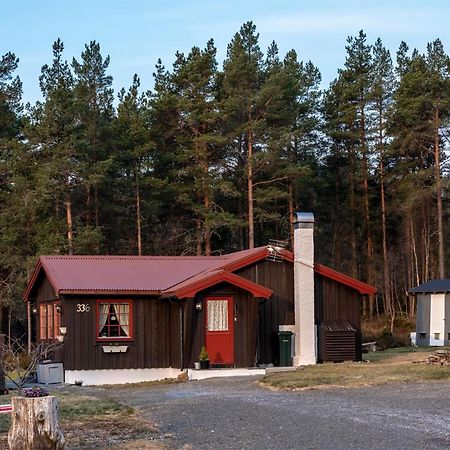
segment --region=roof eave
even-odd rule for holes
[[[61,289],[59,292],[60,295],[125,295],[148,296],[161,296],[161,291],[157,290],[135,290],[113,289]]]
[[[322,265],[318,263],[314,264],[314,272],[331,279],[347,286],[358,291],[361,295],[373,295],[377,293],[377,289],[375,287],[344,274]]]
[[[222,271],[206,277],[182,288],[162,292],[163,297],[192,298],[199,292],[222,282],[227,282],[233,285],[249,292],[255,297],[260,298],[270,298],[273,292],[272,290],[236,275],[227,271]]]

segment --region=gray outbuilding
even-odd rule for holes
[[[450,345],[450,279],[438,279],[426,282],[410,290],[409,293],[416,296],[417,311],[416,316],[416,345],[421,346],[445,346]]]

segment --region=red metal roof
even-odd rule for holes
[[[23,298],[27,301],[32,294],[38,275],[45,272],[56,294],[97,294],[104,293],[154,295],[172,295],[185,297],[199,290],[204,285],[208,287],[223,281],[242,287],[255,295],[267,298],[270,290],[238,276],[232,272],[261,260],[270,254],[266,246],[219,256],[55,256],[41,256]],[[376,293],[376,288],[360,281],[316,263],[315,272],[355,289],[362,294],[369,295]],[[285,259],[292,262],[294,258],[292,252],[285,250],[281,253]]]
[[[199,292],[221,282],[227,282],[233,285],[241,288],[251,293],[254,297],[263,298],[270,298],[273,292],[272,290],[236,275],[225,270],[218,270],[214,271],[208,271],[190,279],[182,282],[164,292],[165,295],[174,296],[178,298],[192,298]]]
[[[209,275],[211,271],[221,269],[231,265],[236,268],[242,267],[257,254],[259,259],[267,253],[266,247],[242,251],[220,256],[77,256],[41,256],[23,298],[29,299],[35,282],[41,271],[45,272],[53,288],[57,294],[96,293],[104,293],[108,292],[123,293],[159,294],[180,283],[195,277],[193,280]]]
[[[373,295],[378,291],[375,287],[344,274],[322,265],[315,263],[314,266],[314,271],[319,274],[327,278],[331,279],[347,286],[356,290],[361,294],[366,295]]]

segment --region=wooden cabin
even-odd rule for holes
[[[279,363],[278,331],[290,330],[297,334],[294,277],[294,253],[281,249],[273,259],[273,248],[265,246],[221,256],[183,256],[177,257],[127,256],[41,256],[24,295],[25,301],[32,303],[35,314],[37,341],[64,339],[63,348],[60,357],[64,365],[66,383],[84,379],[85,384],[100,384],[141,381],[176,376],[180,370],[193,367],[202,346],[206,346],[212,366],[221,367],[250,367]],[[373,287],[321,265],[314,264],[314,292],[311,297],[315,318],[312,327],[318,330],[317,361],[361,359],[361,328],[360,321],[361,299],[376,292]],[[292,354],[299,354],[300,346],[296,343]],[[336,347],[341,348],[337,353],[329,350]]]

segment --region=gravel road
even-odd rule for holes
[[[193,449],[394,449],[450,448],[450,385],[446,383],[392,385],[379,387],[288,392],[274,392],[263,388],[255,383],[256,379],[252,378],[226,378],[156,386],[151,388],[134,388],[114,392],[114,396],[133,407],[138,407],[145,417],[157,424],[168,445],[175,448],[191,445]]]

